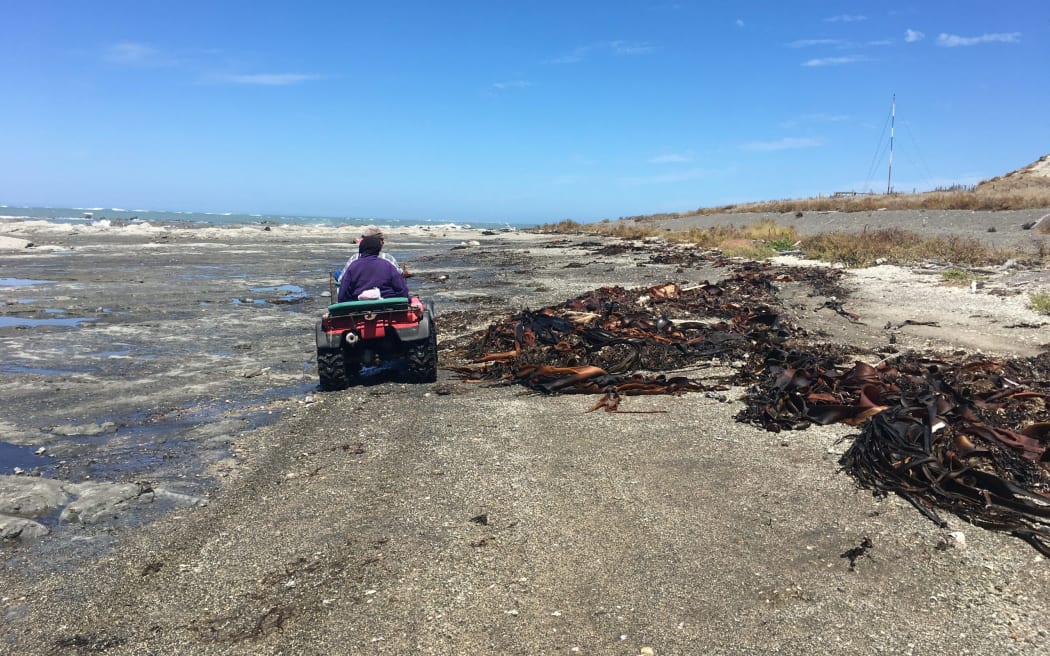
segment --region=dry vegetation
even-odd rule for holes
[[[1032,310],[1038,313],[1050,315],[1050,293],[1035,292],[1030,294],[1029,299],[1029,304]]]
[[[882,209],[897,210],[965,210],[996,211],[1050,207],[1050,188],[1040,186],[1016,193],[986,193],[968,189],[960,189],[912,194],[841,195],[803,199],[790,199],[731,205],[713,208],[703,208],[679,216],[755,212],[786,213],[802,211],[827,211],[862,212]]]
[[[974,238],[948,237],[925,237],[903,229],[866,230],[860,233],[830,232],[802,238],[794,227],[781,225],[767,218],[745,226],[716,226],[706,229],[695,227],[679,231],[663,230],[642,222],[605,222],[594,224],[584,224],[568,221],[540,226],[536,231],[561,234],[591,234],[633,240],[659,239],[667,242],[689,244],[704,248],[720,248],[726,255],[760,259],[770,257],[780,252],[798,249],[807,257],[852,267],[867,267],[879,262],[903,264],[931,260],[963,266],[984,266],[1000,264],[1012,259],[1031,265],[1044,265],[1050,262],[1050,254],[1042,242],[1037,242],[1033,251],[1027,252],[991,247]]]
[[[726,255],[756,258],[769,257],[785,250],[801,250],[805,257],[856,267],[868,266],[877,262],[908,263],[926,260],[936,260],[966,267],[1000,264],[1010,259],[1036,266],[1050,264],[1050,254],[1044,241],[1036,240],[1028,252],[991,247],[976,239],[957,237],[924,237],[903,229],[866,230],[861,233],[833,232],[802,238],[792,226],[781,225],[770,218],[743,227],[719,226],[675,231],[656,227],[661,221],[704,215],[745,213],[796,214],[827,211],[850,212],[868,212],[880,210],[953,210],[993,211],[1050,208],[1050,175],[1046,174],[1048,156],[1023,169],[984,182],[974,187],[956,187],[914,194],[839,194],[814,198],[770,201],[698,209],[691,212],[630,217],[594,224],[582,224],[570,221],[541,226],[537,231],[557,233],[592,234],[635,240],[658,238],[670,242],[694,244],[699,247],[721,249]],[[1049,215],[1032,225],[1034,234],[1050,234]]]

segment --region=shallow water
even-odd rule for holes
[[[23,287],[44,284],[50,284],[54,281],[4,277],[0,277],[0,287]]]
[[[170,242],[153,243],[154,236],[113,233],[73,234],[76,255],[53,250],[45,257],[0,257],[0,266],[20,276],[9,280],[49,282],[47,297],[33,300],[47,306],[25,317],[26,304],[0,305],[0,394],[5,398],[0,418],[19,438],[5,453],[25,470],[66,481],[147,482],[202,497],[217,488],[243,434],[275,419],[319,393],[316,369],[315,324],[330,301],[329,272],[343,265],[351,246],[343,239],[320,240],[316,235],[281,237],[277,244],[259,243],[267,237],[237,229],[223,230],[212,237],[192,236],[192,243],[183,243],[177,232]],[[467,252],[452,249],[462,238],[434,238],[399,244],[396,256],[418,276],[408,280],[412,292],[437,301],[439,309],[462,307],[518,289],[497,279],[489,262],[467,264]],[[393,362],[364,372],[363,387],[380,386],[398,380]],[[67,535],[97,534],[106,527],[79,527],[73,532],[54,521],[51,542]],[[142,521],[145,512],[135,509],[112,521],[124,526]],[[451,287],[470,290],[469,298],[442,297]],[[29,456],[42,445],[49,450],[42,461]],[[504,273],[521,263],[498,263],[495,268]]]
[[[39,319],[16,317],[0,317],[0,328],[11,327],[32,327],[47,326],[70,327],[78,327],[83,323],[96,321],[96,319],[87,317],[65,318]],[[55,313],[62,313],[62,311],[46,310],[46,312]]]
[[[27,471],[45,467],[51,463],[50,459],[34,453],[38,447],[16,445],[0,441],[0,474],[10,474],[15,473],[15,467]]]

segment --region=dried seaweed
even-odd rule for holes
[[[748,406],[737,418],[776,431],[839,422],[863,428],[839,462],[844,470],[877,495],[898,494],[939,526],[945,524],[935,511],[940,508],[984,528],[1008,532],[1028,542],[1043,554],[1050,556],[1050,379],[1050,356],[1007,362],[979,359],[956,362],[905,355],[875,366],[857,362],[847,370],[810,353],[771,353],[765,357],[766,376],[748,392]]]
[[[738,420],[774,431],[803,429],[813,424],[843,423],[860,428],[839,464],[862,486],[881,496],[896,493],[941,526],[937,510],[949,511],[976,525],[1016,535],[1050,558],[1050,354],[1005,362],[953,356],[933,360],[909,353],[877,364],[843,361],[849,346],[814,343],[805,330],[783,318],[776,294],[776,283],[801,280],[831,300],[824,305],[853,322],[860,320],[833,297],[842,295],[837,270],[782,267],[761,263],[738,264],[719,257],[704,262],[733,268],[725,280],[690,286],[672,283],[631,290],[611,286],[589,292],[556,306],[514,314],[475,334],[460,356],[472,362],[452,369],[468,380],[518,384],[545,394],[584,393],[600,396],[590,410],[620,411],[622,397],[644,394],[673,394],[720,389],[728,382],[749,387]],[[713,361],[743,364],[732,378],[715,386],[670,373]],[[690,265],[704,258],[681,250],[653,248],[652,262]]]
[[[512,382],[545,393],[582,393],[602,395],[595,407],[618,412],[621,397],[648,394],[678,394],[715,389],[694,379],[660,373],[688,368],[702,362],[744,360],[757,349],[784,342],[804,334],[776,311],[775,283],[803,279],[836,279],[839,273],[809,268],[795,269],[753,263],[741,266],[725,280],[686,286],[674,282],[631,290],[620,287],[605,287],[538,311],[525,310],[490,325],[485,331],[476,334],[461,355],[472,364],[452,368],[467,380]]]

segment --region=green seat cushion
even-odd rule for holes
[[[332,316],[341,316],[355,313],[380,310],[388,310],[407,309],[409,304],[409,299],[405,297],[380,298],[379,299],[350,301],[333,304],[328,307],[328,313]]]

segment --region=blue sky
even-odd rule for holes
[[[893,187],[901,191],[977,181],[1021,167],[1050,152],[1050,4],[1041,0],[990,2],[927,0],[906,2],[654,1],[314,2],[0,0],[4,50],[0,57],[0,203],[389,218],[545,222],[568,218],[584,221],[847,190],[885,190],[890,102],[897,95]]]

